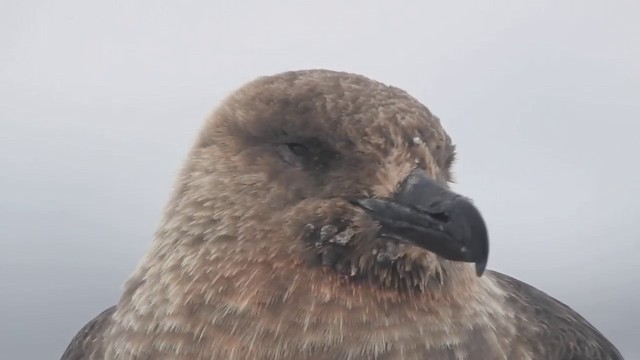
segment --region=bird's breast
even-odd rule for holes
[[[120,326],[118,338],[120,349],[136,349],[124,357],[134,359],[150,359],[172,354],[197,359],[439,359],[476,358],[479,353],[487,355],[487,359],[507,358],[503,353],[515,336],[515,330],[509,326],[508,318],[512,317],[501,304],[502,298],[491,283],[481,284],[482,289],[463,301],[447,297],[432,298],[421,295],[400,295],[372,287],[356,286],[324,277],[320,279],[300,273],[285,282],[269,280],[256,273],[252,277],[232,280],[219,280],[200,287],[194,286],[199,280],[192,279],[181,291],[174,291],[155,304],[141,304],[142,299],[159,298],[157,293],[169,288],[159,284],[144,284],[137,291],[149,291],[144,286],[152,286],[156,296],[134,296],[131,302],[115,316]],[[151,339],[143,334],[154,334]]]

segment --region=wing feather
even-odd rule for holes
[[[89,360],[91,355],[97,347],[101,346],[102,335],[112,316],[116,309],[116,306],[112,306],[101,313],[83,327],[75,336],[70,343],[62,356],[61,360]]]
[[[548,360],[623,360],[622,356],[612,343],[589,322],[568,306],[545,293],[521,281],[500,273],[491,270],[490,274],[509,295],[508,302],[516,311],[519,326],[520,338],[527,342],[535,355]]]

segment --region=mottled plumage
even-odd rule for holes
[[[540,291],[507,276],[489,271],[483,274],[488,248],[485,225],[470,202],[447,189],[455,149],[437,117],[406,92],[357,75],[314,69],[259,78],[236,91],[222,103],[206,123],[187,160],[151,248],[126,284],[117,306],[104,312],[78,332],[62,359],[146,359],[316,359],[393,359],[412,360],[477,359],[614,360],[623,358],[608,340],[574,311]]]

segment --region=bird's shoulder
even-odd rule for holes
[[[112,316],[116,310],[116,306],[112,306],[105,310],[90,321],[77,333],[70,343],[62,356],[61,360],[88,360],[90,356],[93,352],[96,346],[101,345],[96,341],[99,341],[103,332],[107,326]]]
[[[490,271],[489,274],[507,294],[508,305],[512,307],[518,321],[519,332],[524,336],[523,341],[529,342],[531,350],[537,355],[542,356],[546,359],[569,360],[623,360],[622,356],[611,342],[582,316],[565,304],[536,288],[509,276],[495,271]]]

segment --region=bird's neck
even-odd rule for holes
[[[232,352],[242,353],[245,359],[260,358],[258,349],[270,348],[274,351],[286,351],[280,345],[293,354],[309,354],[324,348],[340,348],[339,358],[346,358],[354,354],[369,354],[365,358],[371,358],[378,350],[375,344],[383,343],[390,330],[401,341],[417,341],[416,336],[432,339],[434,346],[445,346],[447,335],[453,327],[471,326],[486,322],[494,296],[489,282],[470,280],[464,267],[453,267],[447,274],[450,286],[401,292],[369,281],[354,281],[331,270],[311,266],[303,261],[291,261],[290,253],[279,255],[263,249],[261,255],[238,247],[235,241],[220,241],[214,247],[158,240],[127,284],[114,319],[112,351],[122,358],[141,359],[160,357],[170,350],[176,353],[187,350],[179,347],[179,338],[198,338],[198,345],[189,350],[223,357]],[[142,343],[135,339],[147,338],[152,333],[154,342]],[[238,340],[236,334],[242,334],[243,341]]]

